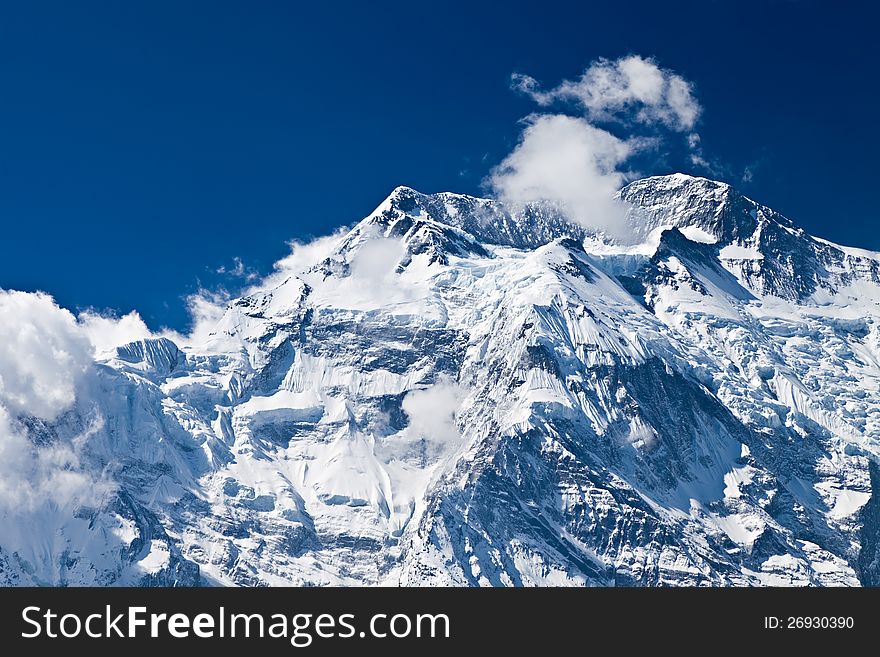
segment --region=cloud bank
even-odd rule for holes
[[[106,487],[84,471],[74,442],[57,441],[38,445],[28,433],[28,425],[19,418],[33,418],[51,423],[72,407],[93,362],[93,348],[86,331],[69,311],[61,308],[46,294],[0,290],[0,512],[5,520],[0,526],[0,537],[6,542],[12,529],[8,522],[11,517],[26,515],[41,507],[61,516],[84,500],[97,501]]]
[[[47,294],[10,291],[0,291],[0,405],[14,415],[25,413],[47,421],[55,420],[59,414],[71,406],[75,400],[78,383],[92,362],[93,350],[91,343],[70,312],[59,307]]]

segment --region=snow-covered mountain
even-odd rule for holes
[[[205,344],[183,346],[163,337],[122,345],[95,361],[69,410],[50,422],[20,413],[15,426],[42,450],[67,445],[78,455],[64,467],[94,483],[93,502],[66,506],[53,499],[5,514],[0,532],[0,584],[281,585],[879,585],[880,566],[880,254],[838,246],[810,236],[785,217],[718,182],[678,174],[636,181],[619,192],[634,241],[623,246],[568,222],[548,204],[511,211],[495,201],[448,193],[427,195],[402,187],[333,244],[321,261],[298,274],[276,275],[230,305]]]

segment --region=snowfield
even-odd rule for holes
[[[63,456],[61,471],[82,479],[89,493],[0,507],[0,585],[274,585],[639,586],[880,585],[880,255],[813,238],[785,217],[718,182],[678,174],[635,181],[619,192],[635,242],[622,245],[571,223],[540,203],[512,211],[491,200],[398,188],[374,212],[332,242],[325,258],[301,271],[271,278],[231,304],[204,343],[180,345],[163,336],[104,350],[78,380],[75,402],[53,418],[15,408],[8,432],[35,445],[34,478]]]

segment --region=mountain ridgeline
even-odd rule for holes
[[[19,522],[43,527],[0,530],[0,583],[10,585],[269,585],[642,586],[879,585],[880,572],[880,255],[812,237],[788,219],[722,183],[677,174],[635,181],[619,192],[633,242],[621,244],[574,224],[547,203],[510,210],[497,201],[449,193],[423,194],[402,186],[305,270],[280,273],[230,305],[205,344],[177,345],[166,337],[126,344],[98,357],[74,408],[52,423],[23,422],[34,444],[76,443],[82,471],[102,484],[92,506],[35,511]]]

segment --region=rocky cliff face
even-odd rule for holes
[[[620,191],[636,243],[616,246],[539,205],[511,211],[491,200],[399,188],[311,269],[274,280],[231,304],[206,344],[181,348],[165,338],[128,344],[98,361],[75,408],[53,423],[30,422],[29,437],[47,444],[79,440],[83,469],[105,484],[94,505],[51,516],[52,539],[23,527],[0,532],[0,582],[14,584],[272,585],[276,584],[527,585],[880,585],[877,458],[880,454],[880,255],[815,240],[787,219],[721,183],[675,174],[637,181]]]

